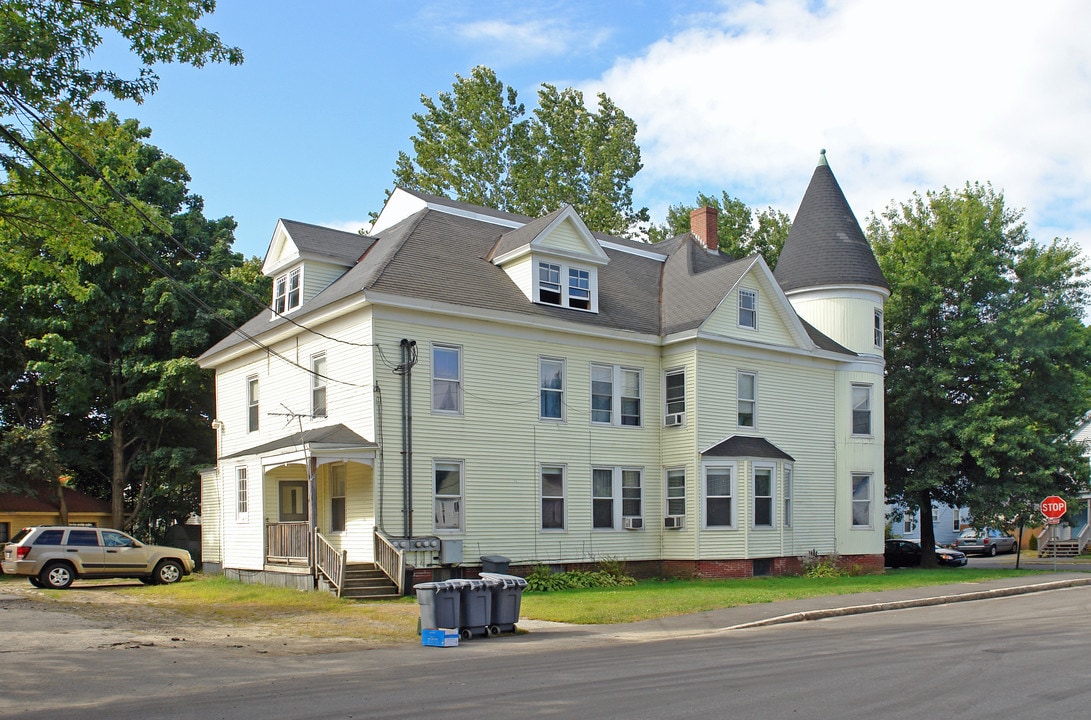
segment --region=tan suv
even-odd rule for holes
[[[146,584],[167,584],[176,582],[193,571],[195,563],[188,551],[176,548],[144,544],[118,530],[88,527],[40,526],[21,529],[4,547],[1,565],[4,574],[23,575],[36,587],[66,589],[78,578],[137,578]]]

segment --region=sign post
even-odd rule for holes
[[[1040,505],[1040,509],[1043,515],[1047,518],[1047,522],[1050,526],[1050,536],[1053,542],[1051,549],[1053,557],[1053,571],[1057,572],[1057,558],[1056,535],[1057,526],[1067,510],[1067,505],[1064,499],[1056,495],[1052,495],[1045,498]]]

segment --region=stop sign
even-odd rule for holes
[[[1061,518],[1065,513],[1067,508],[1066,501],[1056,495],[1045,498],[1041,503],[1040,508],[1043,515],[1048,518],[1054,519]]]

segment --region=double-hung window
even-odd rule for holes
[[[737,411],[738,427],[756,428],[757,377],[756,373],[739,371],[737,375]]]
[[[345,464],[330,465],[330,532],[343,532],[346,528],[346,472],[347,468]]]
[[[664,376],[665,402],[667,424],[681,424],[686,409],[685,386],[685,373],[683,369],[667,371]]]
[[[591,367],[591,392],[592,396],[591,419],[593,423],[627,426],[640,426],[642,422],[642,370],[606,365],[593,365]]]
[[[871,385],[861,384],[852,384],[851,389],[852,415],[852,435],[872,435],[871,394],[872,390]]]
[[[960,508],[956,507],[952,507],[953,514],[952,519],[952,530],[956,532],[961,531],[961,513]]]
[[[459,531],[463,529],[463,463],[459,461],[435,461],[433,465],[434,493],[434,526],[436,531]]]
[[[788,528],[792,528],[793,476],[793,467],[786,464],[783,468],[783,519],[784,527]]]
[[[558,262],[538,261],[537,266],[536,285],[534,293],[537,303],[593,312],[597,310],[597,301],[596,297],[597,277],[595,270],[569,266]]]
[[[854,474],[851,479],[852,483],[852,496],[851,519],[853,527],[870,527],[872,522],[871,518],[872,508],[872,489],[871,476],[867,474]]]
[[[456,346],[440,345],[432,345],[432,410],[437,413],[456,414],[462,414],[462,375],[461,348]]]
[[[740,327],[755,329],[757,328],[757,312],[758,298],[757,291],[746,289],[740,289],[738,293],[738,298],[739,316],[738,323]]]
[[[541,511],[541,530],[565,530],[565,468],[561,466],[543,465],[540,469]]]
[[[540,386],[540,418],[544,420],[564,420],[564,405],[565,361],[560,359],[540,358],[539,362]]]
[[[238,516],[245,516],[248,512],[248,467],[236,467],[236,510]]]
[[[774,479],[775,467],[755,465],[753,472],[753,527],[758,528],[774,528]]]
[[[628,526],[643,527],[643,512],[642,469],[612,467],[612,468],[592,468],[592,505],[593,527],[597,529],[615,529]]]
[[[260,413],[259,408],[259,381],[257,376],[252,376],[247,378],[247,390],[248,432],[257,432],[259,428]]]
[[[666,470],[666,500],[665,515],[670,516],[684,516],[686,512],[686,474],[684,468],[675,468]]]
[[[327,417],[327,361],[325,353],[312,357],[311,364],[311,403],[312,417]]]
[[[274,282],[274,299],[273,306],[276,314],[284,314],[300,307],[301,303],[301,270],[297,268],[283,275],[277,277]]]
[[[874,345],[878,348],[882,349],[884,345],[884,330],[883,311],[878,309],[874,310]]]
[[[726,464],[722,465],[704,465],[704,488],[705,516],[704,520],[706,528],[733,528],[735,524],[735,509],[734,505],[735,487],[735,464]]]

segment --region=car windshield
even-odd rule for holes
[[[970,539],[978,537],[980,533],[978,530],[972,529],[968,529],[961,532],[960,538],[966,539]]]

